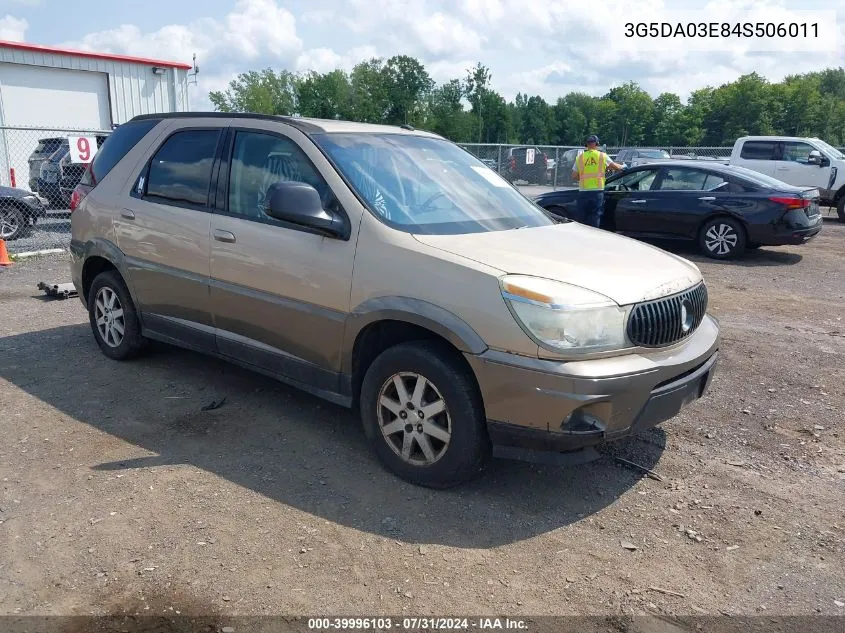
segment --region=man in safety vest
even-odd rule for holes
[[[585,142],[586,149],[577,157],[573,166],[572,177],[579,182],[579,193],[577,205],[578,220],[586,224],[596,227],[600,226],[604,203],[605,174],[608,168],[617,171],[624,169],[624,166],[612,161],[608,155],[597,148],[600,139],[595,135],[590,135]]]

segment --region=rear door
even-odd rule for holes
[[[776,160],[780,153],[780,147],[782,144],[773,140],[748,140],[743,142],[740,152],[739,160],[733,161],[737,164],[744,167],[770,176],[775,177]]]
[[[214,348],[214,338],[209,296],[209,273],[211,213],[210,196],[213,165],[221,144],[225,123],[216,118],[211,125],[196,124],[187,126],[175,119],[153,147],[151,154],[141,167],[123,207],[116,212],[115,229],[119,245],[124,254],[147,327],[201,349]]]
[[[739,211],[736,205],[742,203],[736,200],[736,189],[720,174],[703,169],[691,167],[668,167],[663,169],[653,188],[653,197],[643,218],[648,228],[648,233],[657,236],[671,238],[694,238],[702,221],[717,211]]]
[[[830,169],[809,162],[809,153],[817,148],[805,142],[795,141],[787,141],[781,144],[781,150],[775,162],[774,177],[788,184],[796,186],[815,187],[822,189],[827,189],[830,176]]]

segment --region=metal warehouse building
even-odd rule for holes
[[[61,49],[24,43],[0,41],[0,184],[11,184],[11,174],[17,173],[17,186],[26,182],[27,160],[40,138],[61,136],[60,131],[107,131],[139,114],[188,110],[188,75],[192,68],[191,64],[92,52]]]

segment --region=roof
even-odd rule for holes
[[[443,138],[438,135],[427,131],[414,129],[409,126],[398,126],[382,124],[376,124],[337,120],[252,113],[229,113],[213,111],[192,111],[184,112],[155,113],[135,116],[131,121],[154,119],[185,118],[199,119],[208,118],[274,120],[297,128],[306,133],[340,133],[345,132],[395,134],[426,136],[432,138]]]
[[[47,54],[62,55],[119,62],[149,65],[189,70],[193,67],[189,64],[178,62],[139,57],[60,48],[21,42],[15,42],[0,40],[0,47],[9,49]]]

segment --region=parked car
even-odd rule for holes
[[[626,148],[618,151],[616,155],[615,161],[630,167],[660,160],[667,160],[671,158],[670,154],[666,150],[646,148]]]
[[[745,167],[795,186],[817,188],[820,193],[820,201],[822,205],[835,207],[840,221],[845,222],[845,156],[840,151],[818,138],[778,136],[746,136],[738,139],[735,143],[729,160],[730,164]]]
[[[46,207],[43,200],[32,192],[24,189],[0,186],[0,239],[10,241],[18,239],[28,234],[40,218],[44,217],[46,213]]]
[[[29,172],[28,188],[33,192],[38,192],[38,180],[42,163],[50,157],[55,151],[61,147],[63,142],[67,143],[67,137],[47,137],[39,140],[36,147],[28,158]]]
[[[705,255],[719,260],[740,256],[746,249],[767,245],[802,244],[812,239],[822,230],[823,220],[819,210],[820,196],[819,189],[793,186],[745,168],[714,163],[701,164],[684,161],[665,161],[659,163],[642,165],[613,175],[606,180],[605,209],[601,228],[635,237],[694,240]],[[577,191],[560,190],[542,194],[534,199],[537,204],[559,217],[574,219]]]
[[[535,147],[511,147],[502,159],[503,165],[500,166],[500,172],[509,182],[524,181],[530,184],[547,185],[550,181],[551,175],[549,171],[553,166],[553,162],[550,164],[548,155],[539,148]]]
[[[86,164],[78,163],[72,163],[68,138],[64,140],[58,149],[45,160],[41,164],[38,182],[38,190],[53,206],[66,208],[69,206],[70,198],[73,190],[80,181],[85,170]],[[95,135],[98,150],[101,147],[108,135]]]
[[[138,116],[117,129],[104,143],[74,194],[70,273],[89,316],[94,338],[105,356],[119,360],[138,355],[151,338],[230,360],[359,412],[368,441],[386,468],[414,484],[435,487],[453,486],[477,474],[492,453],[512,458],[540,450],[573,450],[618,439],[665,421],[707,391],[720,343],[718,322],[706,314],[708,291],[696,265],[645,244],[572,222],[558,222],[471,154],[438,135],[402,127],[245,114],[183,113]]]

